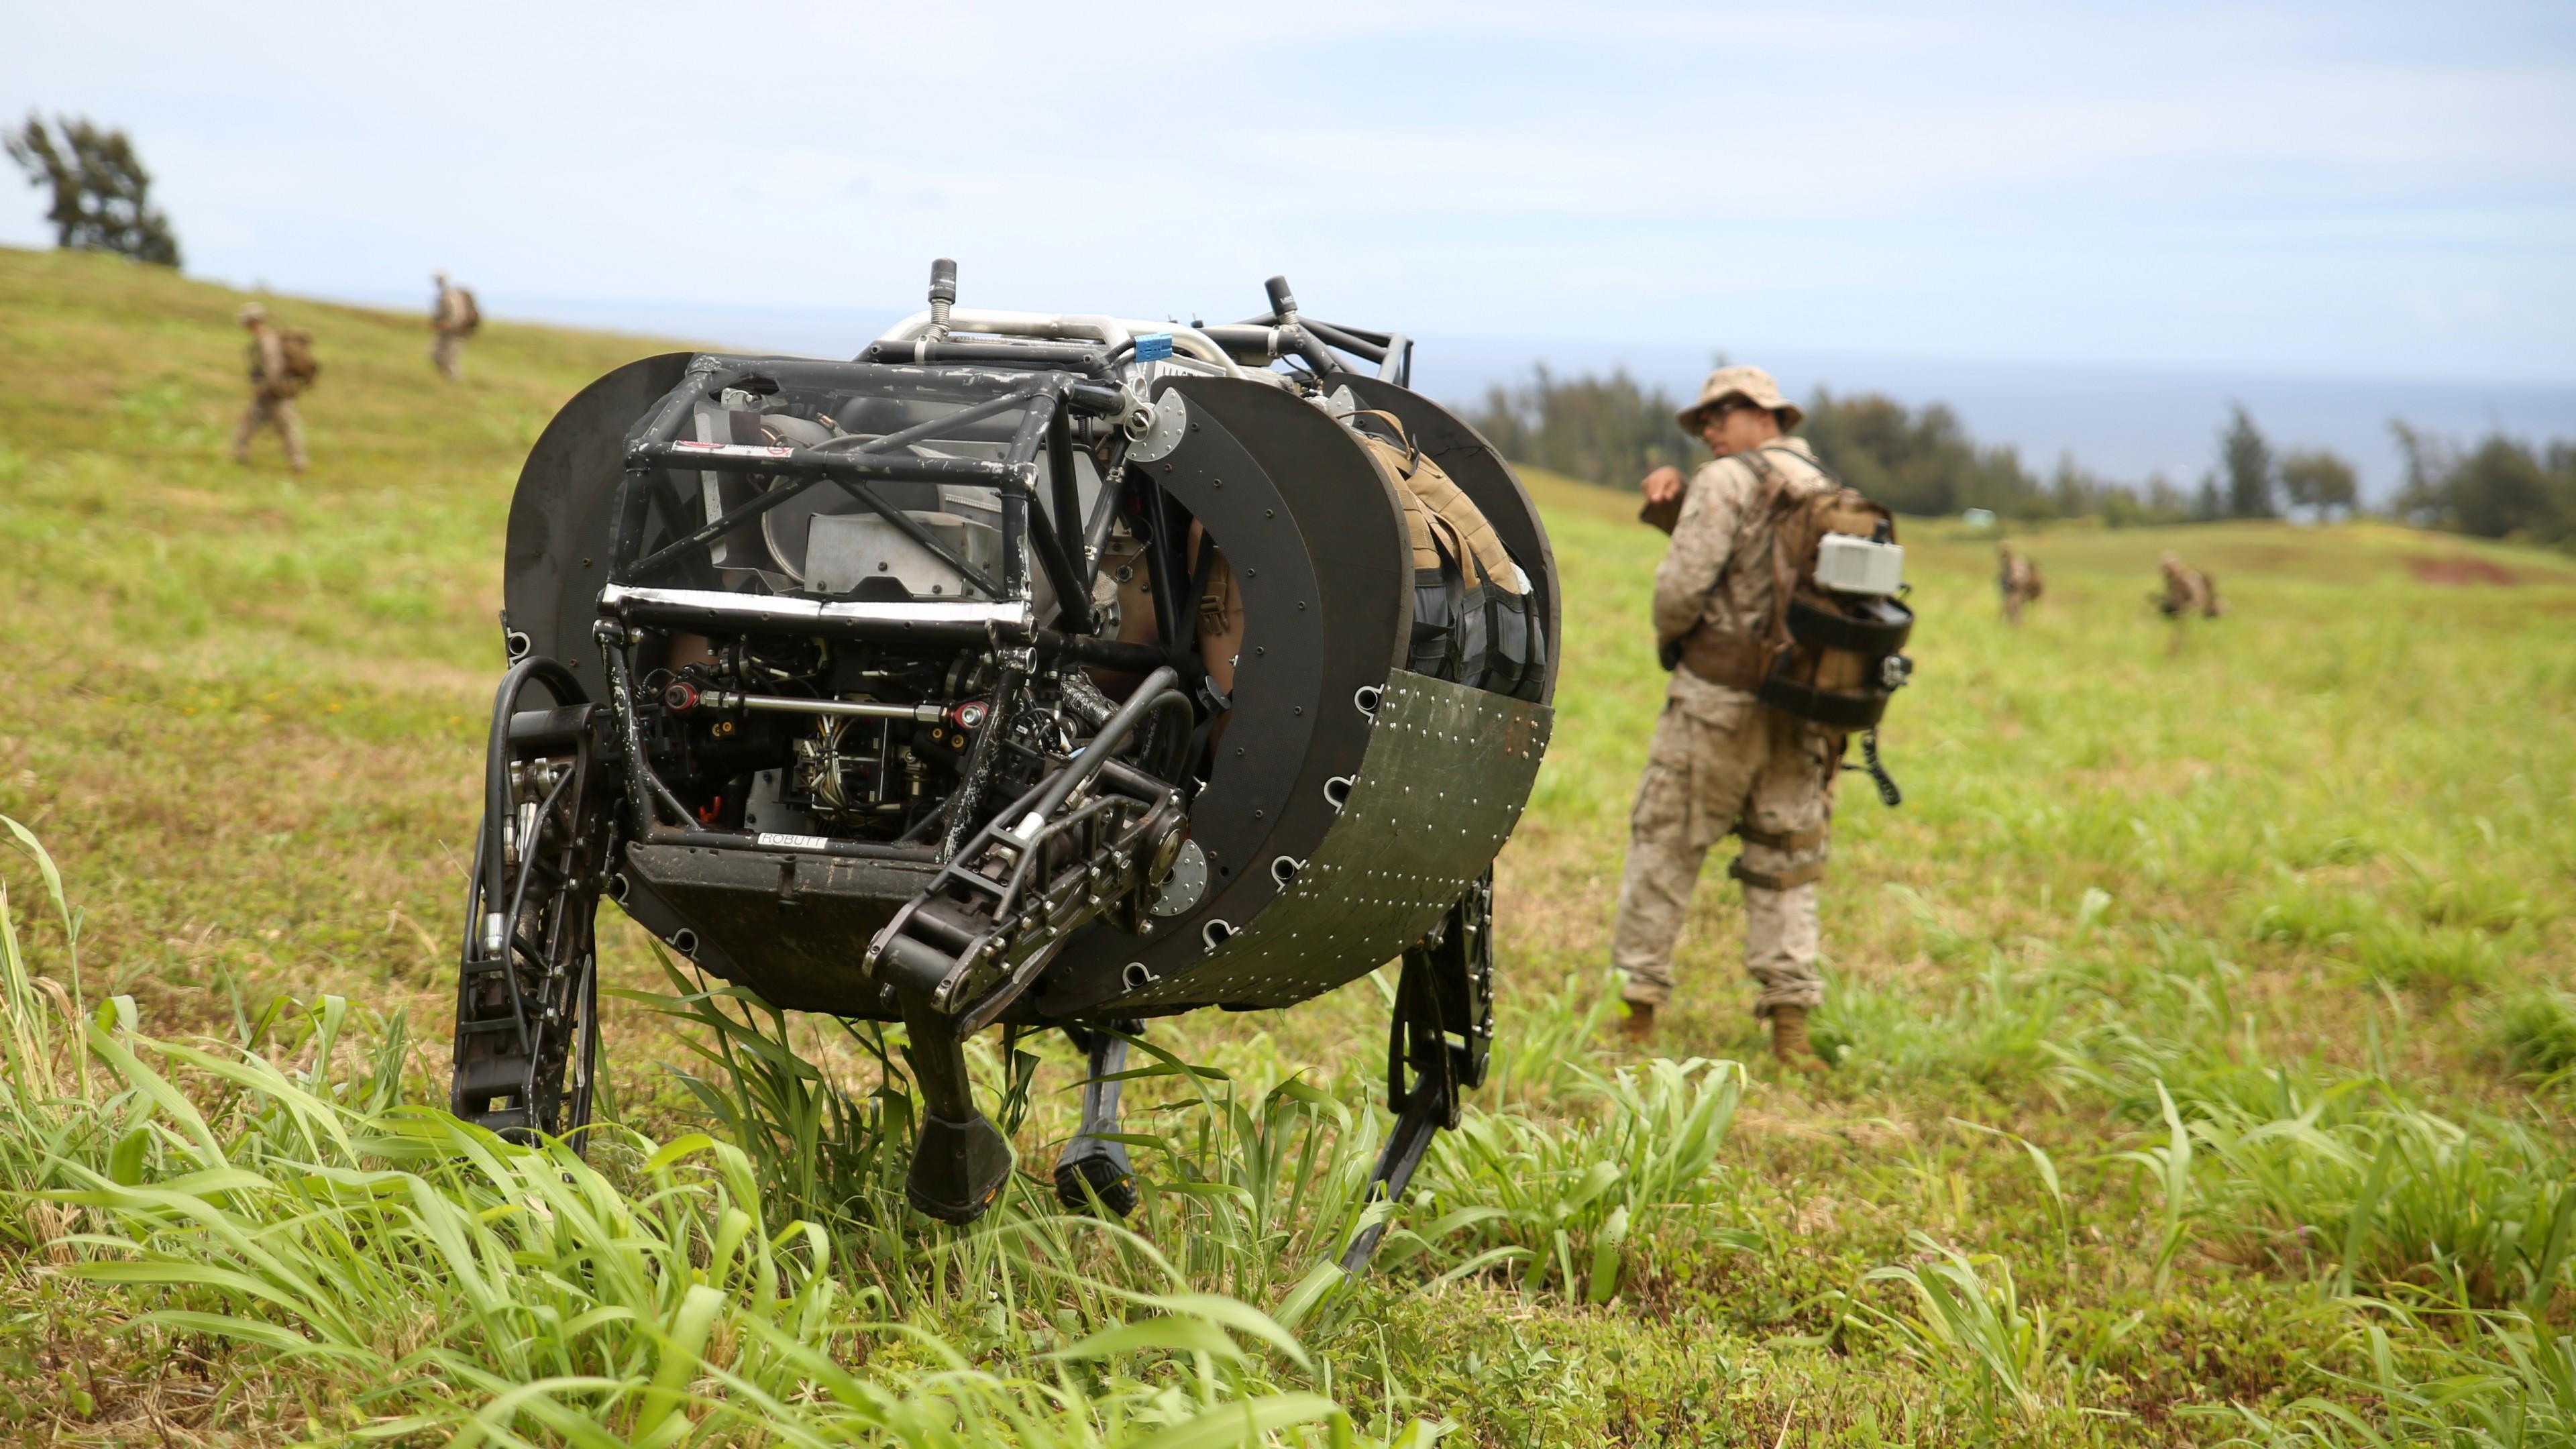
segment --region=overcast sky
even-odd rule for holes
[[[1417,332],[1673,347],[2505,382],[2576,384],[2576,4],[1804,6],[1418,5],[485,5],[0,4],[0,107],[86,113],[132,132],[197,274],[295,292],[410,299],[440,264],[471,281],[497,314],[583,302],[894,311],[916,306],[929,256],[958,257],[968,304],[1231,318],[1260,309],[1262,277],[1284,271],[1318,314]],[[49,242],[36,192],[0,185],[0,241]]]

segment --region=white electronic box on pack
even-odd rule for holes
[[[1309,318],[1275,277],[1266,313],[1230,326],[963,308],[949,261],[934,264],[929,305],[844,362],[680,352],[636,361],[596,381],[557,414],[528,457],[508,521],[503,628],[509,663],[495,702],[459,989],[453,1104],[460,1116],[513,1134],[574,1132],[586,1123],[599,1048],[593,917],[603,894],[680,956],[780,1007],[904,1023],[921,1114],[908,1189],[920,1211],[961,1224],[987,1211],[1011,1174],[1013,1149],[975,1104],[960,1041],[985,1027],[1066,1029],[1090,1051],[1082,1130],[1054,1168],[1061,1199],[1126,1212],[1135,1193],[1115,1114],[1124,1049],[1150,1016],[1293,1005],[1402,957],[1388,1052],[1395,1125],[1375,1180],[1392,1197],[1484,1072],[1491,1033],[1491,862],[1517,822],[1549,738],[1560,599],[1546,532],[1511,469],[1473,429],[1410,388],[1408,338]],[[1365,1265],[1375,1230],[1355,1235],[1345,1265]]]

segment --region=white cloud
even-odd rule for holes
[[[201,270],[346,293],[409,286],[434,263],[473,277],[487,294],[872,308],[910,304],[929,254],[959,255],[970,295],[1009,304],[1234,315],[1257,306],[1259,277],[1284,269],[1316,305],[1414,329],[1812,338],[1821,346],[2302,366],[2384,354],[2394,366],[2576,377],[2576,40],[2567,18],[2500,5],[2454,11],[2430,38],[2418,12],[2357,6],[2110,9],[2024,5],[1938,15],[1916,7],[1208,6],[507,6],[466,2],[411,22],[370,7],[122,6],[118,65],[95,63],[93,11],[27,10],[12,19],[0,101],[88,112],[133,129]],[[0,237],[41,237],[31,193],[0,197]],[[2432,313],[2388,299],[2441,297]]]

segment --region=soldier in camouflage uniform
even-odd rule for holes
[[[292,469],[300,474],[308,462],[301,422],[292,401],[298,385],[289,372],[284,343],[262,306],[254,302],[240,309],[239,322],[251,334],[247,350],[247,368],[252,394],[234,435],[232,452],[235,463],[248,464],[252,437],[263,428],[274,427],[282,440]]]
[[[2037,563],[2006,544],[1999,544],[1998,586],[2005,620],[2009,624],[2018,625],[2025,607],[2039,598],[2043,589]]]
[[[1773,614],[1773,502],[1833,488],[1805,440],[1785,435],[1803,418],[1763,369],[1733,365],[1710,374],[1698,402],[1678,417],[1716,456],[1685,482],[1677,469],[1663,467],[1644,479],[1645,518],[1672,531],[1671,547],[1656,576],[1652,616],[1659,641],[1680,650],[1632,814],[1631,842],[1618,904],[1612,960],[1626,974],[1627,1033],[1642,1041],[1673,992],[1672,956],[1706,853],[1728,833],[1744,842],[1730,872],[1742,886],[1746,909],[1745,966],[1760,988],[1754,1014],[1770,1022],[1774,1056],[1795,1070],[1822,1070],[1807,1038],[1807,1017],[1822,1001],[1816,883],[1823,870],[1843,739],[1836,731],[1771,710],[1754,693],[1767,652],[1759,647]]]
[[[2188,565],[2175,553],[2169,550],[2160,554],[2159,567],[2164,587],[2161,595],[2150,595],[2150,600],[2174,626],[2169,642],[2169,653],[2180,652],[2185,621],[2194,614],[2213,619],[2222,615],[2224,609],[2218,598],[2213,580],[2203,572]]]
[[[434,335],[431,360],[442,377],[452,382],[461,377],[461,356],[465,342],[479,326],[479,314],[470,292],[451,283],[446,272],[433,272],[436,293],[430,319]]]

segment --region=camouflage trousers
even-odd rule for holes
[[[1657,725],[1632,816],[1630,845],[1614,927],[1613,962],[1628,978],[1622,995],[1628,1002],[1662,1006],[1673,996],[1673,954],[1707,851],[1729,832],[1742,836],[1744,849],[1729,871],[1742,886],[1746,910],[1745,967],[1760,988],[1753,1011],[1764,1018],[1783,1005],[1813,1009],[1821,1003],[1824,986],[1815,966],[1819,943],[1816,882],[1825,862],[1840,747],[1834,733],[1760,706],[1751,695],[1686,679],[1678,684]]]
[[[461,374],[461,357],[465,342],[465,334],[449,331],[436,331],[430,355],[436,370],[448,381],[457,381]]]
[[[248,463],[252,438],[263,428],[274,427],[281,437],[291,466],[299,472],[306,467],[308,461],[300,419],[290,398],[257,393],[252,399],[237,426],[233,441],[232,456],[237,463]]]

